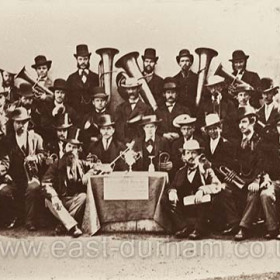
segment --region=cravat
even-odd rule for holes
[[[241,147],[243,149],[245,149],[248,144],[249,140],[248,138],[244,138],[243,140],[242,138]]]
[[[81,77],[81,78],[84,84],[87,80],[87,74],[85,70],[82,70],[81,74],[82,72]]]

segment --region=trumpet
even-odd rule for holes
[[[240,189],[242,189],[245,185],[245,181],[239,177],[235,171],[228,168],[229,167],[224,166],[220,166],[217,170],[224,178],[227,182],[232,183],[237,187]]]

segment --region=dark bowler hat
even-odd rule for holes
[[[157,124],[161,122],[162,120],[157,118],[157,116],[155,115],[145,115],[147,116],[143,116],[141,120],[140,125],[143,126],[147,124]]]
[[[232,62],[234,62],[232,61],[243,59],[247,60],[249,57],[249,55],[247,55],[243,52],[245,51],[239,50],[235,50],[232,54],[232,59],[228,60]]]
[[[92,99],[98,98],[102,98],[106,100],[107,100],[109,96],[105,93],[105,88],[103,87],[94,87],[91,92]]]
[[[158,56],[156,56],[156,50],[152,48],[147,48],[146,50],[145,48],[144,55],[142,55],[142,59],[144,60],[146,58],[155,60],[156,63],[158,59]]]
[[[250,106],[246,106],[244,107],[240,107],[238,110],[238,121],[239,121],[244,118],[246,117],[253,116],[257,116],[256,112],[254,108]]]
[[[62,90],[67,91],[67,84],[65,80],[60,78],[58,80],[57,78],[54,82],[53,86],[49,88],[51,91],[58,90]]]
[[[83,143],[79,140],[80,134],[80,129],[75,127],[71,127],[73,128],[69,130],[67,139],[65,141],[68,143],[70,143],[74,145],[82,145]]]
[[[68,113],[64,113],[66,114],[60,114],[56,115],[55,123],[54,127],[57,129],[66,129],[72,126],[72,123],[69,117]]]
[[[30,116],[27,111],[24,107],[19,107],[17,108],[13,111],[11,115],[11,119],[15,121],[25,121],[30,120],[31,117]]]
[[[88,46],[85,44],[79,44],[81,45],[77,45],[76,48],[76,54],[73,55],[77,58],[79,56],[83,56],[81,57],[89,56],[90,58],[91,54],[88,49]]]
[[[163,89],[164,91],[170,89],[175,89],[179,88],[177,86],[176,80],[172,77],[166,77],[163,82]]]
[[[178,56],[176,56],[177,63],[179,63],[181,57],[189,57],[191,61],[192,64],[194,59],[194,58],[193,56],[188,49],[183,49],[179,52]]]
[[[27,97],[34,97],[34,94],[33,89],[31,84],[27,83],[24,83],[20,84],[20,85],[18,93],[20,96]]]
[[[274,95],[275,94],[278,92],[275,90],[279,88],[279,86],[274,86],[273,81],[271,78],[262,78],[261,81],[261,89],[263,93],[267,93],[271,91],[274,91]]]
[[[35,65],[34,63],[31,67],[35,69],[39,66],[46,65],[47,65],[48,69],[50,69],[52,62],[51,60],[47,60],[45,56],[43,55],[40,55],[36,56],[34,60],[35,61]]]
[[[114,126],[115,123],[113,121],[111,115],[107,114],[104,114],[100,116],[98,120],[98,126],[99,128],[109,126]]]

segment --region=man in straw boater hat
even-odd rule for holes
[[[152,163],[156,171],[162,170],[165,171],[170,171],[172,168],[172,163],[169,159],[169,157],[166,158],[166,161],[160,159],[160,154],[163,152],[168,153],[170,156],[170,151],[168,141],[164,138],[156,134],[158,126],[161,121],[157,117],[156,115],[147,115],[143,116],[139,124],[143,131],[142,136],[135,139],[135,144],[133,149],[137,152],[141,152],[142,156],[135,164],[135,169],[141,171],[149,171],[149,165]]]
[[[207,220],[210,213],[210,209],[211,203],[202,203],[204,194],[215,194],[221,192],[222,186],[214,171],[210,168],[210,164],[203,160],[201,155],[202,149],[198,141],[194,140],[189,140],[184,143],[182,150],[182,156],[185,163],[185,166],[179,169],[176,174],[174,179],[170,185],[170,187],[167,191],[167,201],[163,202],[168,212],[173,223],[173,230],[176,237],[187,237],[191,239],[200,239],[205,236],[208,230]],[[194,201],[189,206],[185,206],[184,201],[184,197],[194,195]]]
[[[196,107],[195,103],[197,88],[198,79],[198,75],[191,70],[191,66],[193,65],[194,58],[193,56],[188,49],[182,49],[176,57],[176,60],[181,69],[179,73],[178,74],[174,76],[177,86],[178,84],[179,90],[179,98],[180,102],[183,102],[181,104],[187,107],[191,110],[191,115],[194,116],[196,112]]]
[[[139,133],[137,125],[128,123],[130,120],[140,115],[148,115],[153,113],[152,108],[141,100],[139,94],[140,89],[141,85],[136,78],[126,78],[123,84],[120,85],[121,88],[124,95],[125,101],[119,105],[116,109],[115,113],[113,114],[116,124],[116,133],[119,140],[125,142],[131,142],[132,138],[136,137]]]
[[[95,154],[102,164],[109,164],[115,160],[120,154],[120,153],[126,149],[125,145],[121,142],[116,139],[115,135],[115,124],[112,119],[112,117],[108,114],[104,114],[99,117],[97,124],[100,132],[101,138],[97,141],[91,144],[88,150],[91,155]],[[112,166],[112,170],[119,171],[125,170],[126,166],[124,161],[120,158],[120,159],[116,161],[114,165]]]
[[[48,74],[52,64],[52,61],[47,59],[44,55],[39,55],[35,57],[34,62],[35,62],[31,67],[36,70],[37,76],[37,83],[47,88],[51,87],[53,83]]]
[[[239,80],[243,81],[248,84],[252,87],[252,98],[251,102],[253,107],[258,108],[260,107],[260,103],[261,95],[259,90],[260,86],[260,78],[258,74],[247,70],[247,61],[250,55],[246,55],[243,50],[235,50],[232,54],[232,58],[228,60],[232,63],[233,75]],[[230,83],[230,85],[228,89],[229,90],[229,94],[234,94],[236,87],[239,83]]]
[[[5,143],[6,150],[7,150],[10,162],[10,173],[16,185],[15,196],[17,211],[18,222],[23,222],[25,212],[25,223],[28,230],[32,231],[36,230],[38,203],[40,196],[40,171],[45,158],[43,151],[43,141],[40,135],[36,134],[33,130],[28,131],[28,124],[30,120],[30,116],[25,108],[21,107],[15,109],[11,115],[11,119],[13,123],[13,133],[7,136]]]
[[[82,144],[79,139],[79,129],[75,128],[69,134],[66,140],[65,149],[65,153],[62,158],[52,164],[43,177],[42,182],[46,198],[46,202],[47,206],[54,215],[64,226],[69,233],[74,237],[79,237],[82,233],[80,229],[84,213],[86,197],[86,190],[87,178],[86,174],[92,166],[90,163],[79,159],[79,148]],[[61,226],[58,226],[56,230],[59,234],[61,231]]]
[[[157,63],[159,57],[156,54],[156,50],[152,48],[148,48],[144,50],[144,55],[142,55],[143,65],[143,76],[144,76],[153,95],[155,99],[157,104],[159,104],[163,101],[162,98],[162,93],[163,79],[155,73],[155,67]]]
[[[90,92],[92,88],[99,85],[99,80],[98,75],[90,70],[90,61],[91,53],[88,49],[88,46],[84,44],[76,45],[76,52],[73,56],[76,58],[78,70],[74,73],[70,74],[67,80],[67,86],[69,90],[69,104],[74,108],[76,112],[80,112],[82,116],[90,111],[91,105],[91,96]]]
[[[104,87],[94,87],[92,90],[91,94],[92,102],[92,110],[87,114],[83,117],[81,128],[82,126],[82,137],[85,149],[87,150],[92,141],[93,142],[94,142],[98,140],[99,132],[98,124],[98,120],[101,116],[105,114],[109,114],[109,110],[107,108],[108,97],[109,97],[105,92],[105,91]]]
[[[177,127],[174,127],[173,122],[174,118],[182,114],[190,114],[189,109],[178,102],[179,92],[175,79],[171,77],[164,78],[163,87],[163,103],[159,105],[159,106],[155,113],[159,119],[163,119],[159,127],[159,131],[163,136],[165,138],[171,142],[179,137],[179,131]]]

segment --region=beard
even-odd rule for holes
[[[89,69],[90,67],[90,63],[89,62],[87,63],[82,63],[81,65],[77,63],[77,68],[80,69]]]
[[[154,70],[154,68],[149,65],[144,67],[144,72],[148,74],[151,74]]]

